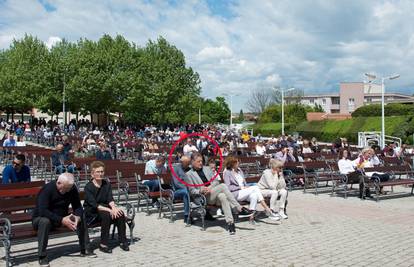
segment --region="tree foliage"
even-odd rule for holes
[[[62,109],[64,90],[66,110],[84,115],[120,113],[126,122],[139,123],[174,123],[185,122],[197,113],[200,103],[211,111],[208,116],[215,122],[226,122],[229,113],[225,115],[227,104],[219,97],[216,101],[200,99],[200,79],[198,73],[186,65],[184,54],[177,48],[162,37],[155,41],[150,40],[144,47],[140,47],[121,36],[104,35],[97,41],[81,39],[74,43],[65,40],[48,49],[43,42],[34,37],[26,35],[22,40],[14,40],[9,49],[0,51],[0,110],[10,113],[25,112],[34,107],[50,114],[58,114]]]

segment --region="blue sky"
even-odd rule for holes
[[[96,40],[105,33],[113,35],[120,34],[143,47],[148,40],[162,36],[184,52],[188,64],[200,74],[204,96],[212,98],[226,93],[235,95],[233,113],[244,107],[250,92],[254,90],[269,90],[273,86],[304,88],[305,93],[318,93],[338,91],[340,81],[363,81],[365,71],[380,75],[399,73],[402,77],[387,84],[387,91],[414,93],[413,67],[414,53],[414,1],[352,0],[345,1],[323,0],[235,1],[193,0],[186,1],[172,0],[167,1],[157,0],[136,1],[132,0],[70,0],[18,0],[12,1],[0,0],[0,49],[8,47],[14,38],[20,38],[26,33],[37,36],[51,46],[63,38],[74,41],[82,37]]]

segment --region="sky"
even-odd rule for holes
[[[339,82],[364,81],[364,73],[374,73],[379,77],[400,74],[401,78],[386,82],[386,91],[414,94],[414,81],[411,76],[414,72],[414,1],[407,0],[395,1],[367,0],[294,0],[262,1],[210,0],[169,1],[135,0],[0,0],[0,49],[7,49],[14,38],[19,39],[26,33],[37,36],[50,47],[63,38],[73,41],[83,38],[97,40],[104,34],[121,35],[140,46],[145,46],[149,39],[155,40],[161,35],[185,54],[187,64],[200,74],[203,97],[213,98],[226,94],[227,102],[232,94],[233,112],[247,111],[246,102],[253,90],[269,90],[276,86],[287,88],[293,87],[303,89],[306,95],[339,91]]]

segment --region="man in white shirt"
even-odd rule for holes
[[[262,141],[258,141],[260,142],[256,145],[256,151],[257,155],[262,156],[266,154],[266,148],[263,144]]]
[[[189,156],[194,152],[198,152],[198,150],[196,146],[192,144],[192,140],[189,138],[188,137],[186,145],[184,145],[183,150],[184,155]]]

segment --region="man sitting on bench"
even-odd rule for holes
[[[3,171],[3,175],[2,182],[3,184],[14,183],[26,182],[30,182],[31,178],[30,173],[30,169],[29,167],[25,165],[25,156],[22,154],[17,154],[13,160],[11,165],[6,166]]]
[[[204,185],[196,187],[192,186],[189,189],[191,195],[196,194],[201,194],[205,195],[208,204],[220,206],[223,211],[228,228],[229,233],[234,236],[235,232],[235,226],[232,211],[233,207],[239,212],[239,216],[248,217],[253,213],[240,205],[229,190],[225,184],[220,184],[216,178],[212,182],[208,181],[213,178],[214,174],[210,167],[203,166],[203,156],[198,152],[192,152],[191,158],[192,170],[187,172],[187,183],[194,185]]]
[[[36,206],[33,212],[32,222],[33,228],[37,231],[38,241],[38,253],[40,266],[49,266],[46,250],[48,244],[49,232],[55,228],[62,226],[64,226],[73,231],[77,231],[79,239],[81,256],[97,257],[89,248],[89,238],[85,223],[81,220],[83,211],[78,190],[74,185],[74,176],[70,173],[62,173],[56,181],[52,181],[44,186],[38,194],[36,202]],[[74,214],[69,214],[69,205],[71,205]]]

